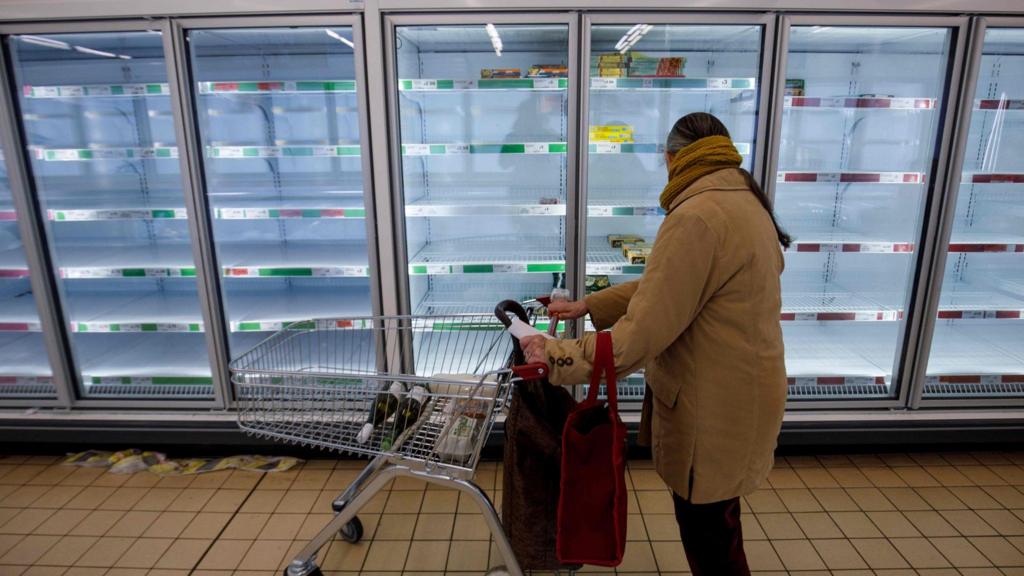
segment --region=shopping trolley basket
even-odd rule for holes
[[[231,363],[231,377],[237,399],[240,428],[254,435],[373,458],[347,489],[332,502],[336,516],[314,537],[285,570],[285,576],[320,575],[316,553],[337,535],[350,542],[360,541],[363,530],[356,513],[394,478],[406,476],[458,489],[478,504],[504,560],[504,571],[517,576],[522,574],[489,497],[471,480],[497,413],[502,409],[515,382],[546,377],[546,365],[514,366],[513,357],[522,357],[517,343],[506,331],[512,313],[529,323],[536,315],[512,300],[499,304],[495,315],[415,316],[384,316],[294,322]]]

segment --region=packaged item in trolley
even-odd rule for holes
[[[475,446],[484,422],[490,410],[491,401],[483,398],[464,398],[450,404],[452,417],[447,426],[440,435],[435,447],[435,452],[444,459],[452,462],[463,463],[473,455]]]
[[[382,442],[382,449],[389,450],[393,444],[402,434],[419,420],[429,399],[429,389],[423,385],[415,385],[400,402],[395,412],[394,423]]]
[[[517,68],[494,68],[492,69],[481,69],[481,79],[521,78],[521,69]]]
[[[357,436],[357,441],[361,444],[367,443],[371,437],[375,428],[384,424],[387,420],[398,408],[400,402],[405,391],[404,385],[399,382],[393,382],[389,388],[380,392],[375,399],[366,421]]]

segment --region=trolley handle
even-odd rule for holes
[[[514,374],[524,380],[538,380],[547,378],[548,367],[542,363],[526,364],[526,360],[518,339],[510,335],[513,342],[513,364],[511,368]],[[529,323],[530,319],[525,309],[519,302],[510,299],[499,302],[495,309],[495,314],[499,321],[508,329],[512,323],[508,314],[513,314],[525,323]]]

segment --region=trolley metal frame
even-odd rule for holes
[[[284,571],[285,576],[319,576],[316,553],[339,534],[345,541],[356,542],[362,537],[362,528],[357,512],[396,478],[407,477],[458,490],[475,502],[481,511],[505,564],[493,570],[518,576],[522,573],[494,506],[487,494],[472,479],[496,415],[503,409],[516,382],[547,377],[545,364],[523,366],[519,343],[506,332],[512,314],[532,324],[536,311],[509,300],[499,305],[494,315],[416,316],[373,316],[361,318],[325,319],[294,323],[273,335],[231,363],[231,379],[237,397],[239,426],[250,434],[313,447],[373,457],[367,466],[332,504],[336,515],[299,553]],[[413,424],[403,407],[411,404],[411,390],[419,385],[431,388]],[[383,420],[371,415],[376,406],[397,401],[397,411]],[[461,423],[460,431],[475,430],[461,444],[446,437]],[[370,420],[376,423],[369,438],[364,428]]]

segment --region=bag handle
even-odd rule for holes
[[[600,382],[603,375],[605,379],[609,406],[611,413],[617,414],[617,385],[611,334],[607,331],[603,331],[596,334],[596,346],[591,379],[587,402],[596,402]]]

